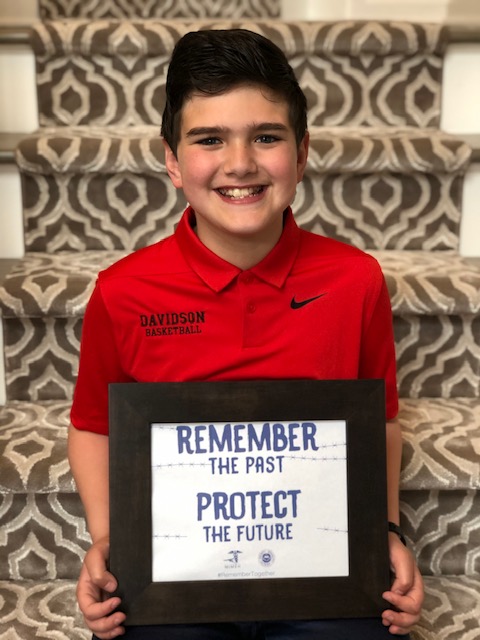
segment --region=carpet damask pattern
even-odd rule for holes
[[[309,100],[309,126],[398,126],[435,127],[439,125],[442,63],[446,43],[445,32],[439,25],[420,26],[407,23],[351,22],[344,23],[253,21],[200,21],[194,22],[158,21],[59,20],[36,24],[32,39],[37,63],[37,80],[40,123],[42,127],[83,125],[96,126],[161,124],[166,70],[173,45],[186,31],[211,28],[245,27],[266,35],[284,50]]]
[[[305,178],[299,185],[294,207],[301,227],[350,243],[364,249],[442,250],[457,249],[463,176],[470,158],[470,147],[453,137],[439,132],[420,132],[414,128],[395,129],[387,134],[372,128],[313,128],[310,157]],[[22,171],[25,221],[25,242],[28,250],[35,251],[136,249],[171,234],[186,204],[182,194],[174,189],[165,170],[163,145],[157,127],[115,128],[106,130],[81,127],[46,128],[22,141],[17,150],[17,162]]]
[[[28,638],[64,640],[91,640],[92,634],[87,631],[77,608],[75,592],[76,582],[59,580],[49,583],[41,582],[30,582],[0,581],[0,600],[2,604],[0,612],[0,640],[24,640]]]
[[[0,490],[3,494],[9,487],[10,493],[4,496],[0,516],[2,535],[0,542],[0,580],[11,578],[15,580],[66,579],[78,574],[83,556],[89,544],[83,511],[66,459],[67,433],[70,400],[38,403],[14,401],[0,411]],[[480,439],[480,413],[476,399],[439,399],[402,400],[399,418],[404,429],[405,443],[402,479],[402,514],[405,530],[415,549],[423,575],[456,575],[477,576],[480,568],[480,540],[479,513],[480,459],[478,450]]]
[[[479,318],[443,316],[439,318],[424,316],[394,317],[394,327],[397,344],[398,376],[399,392],[405,397],[478,397],[480,345],[478,341]],[[8,369],[6,377],[8,395],[17,399],[41,401],[58,398],[65,399],[71,397],[76,376],[82,322],[81,318],[48,318],[4,319],[5,356]]]
[[[480,279],[477,261],[464,259],[446,252],[426,252],[376,251],[375,255],[383,268],[392,297],[397,353],[399,389],[402,397],[477,397],[480,378]],[[68,399],[71,395],[76,374],[83,311],[94,284],[96,273],[119,258],[124,252],[95,252],[49,255],[32,252],[7,276],[0,305],[4,318],[4,335],[8,397],[25,400]]]
[[[154,18],[175,19],[196,17],[231,18],[247,17],[252,18],[279,17],[280,11],[280,0],[87,0],[39,0],[39,8],[41,19],[46,20],[62,18],[74,18],[83,17],[92,19],[109,18]]]

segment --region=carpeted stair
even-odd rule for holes
[[[63,5],[67,18],[79,16],[80,1],[42,0],[42,17],[57,19],[37,24],[31,39],[36,55],[41,130],[21,141],[16,154],[23,180],[26,255],[9,274],[0,293],[3,323],[8,403],[0,412],[0,640],[28,640],[32,638],[81,639],[89,637],[75,608],[74,584],[89,540],[65,454],[69,406],[75,379],[83,313],[98,271],[128,252],[171,233],[186,203],[170,185],[165,169],[159,131],[166,67],[173,43],[186,31],[207,26],[224,27],[240,25],[262,32],[284,48],[308,96],[312,145],[306,178],[299,187],[294,208],[303,227],[338,238],[372,252],[384,267],[393,305],[405,447],[402,476],[402,524],[417,555],[427,588],[425,609],[414,640],[472,640],[480,637],[480,258],[462,258],[458,253],[462,182],[471,156],[468,145],[439,131],[440,99],[446,36],[441,26],[400,23],[291,23],[261,19],[259,14],[247,14],[244,21],[219,20],[179,21],[178,16],[134,13],[137,2],[99,0],[88,4],[94,13],[77,20],[65,19],[57,12]],[[274,7],[274,2],[251,3],[249,7]],[[132,13],[116,13],[127,5]]]

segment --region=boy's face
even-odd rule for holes
[[[223,94],[212,96],[194,95],[183,106],[176,158],[166,143],[166,165],[174,186],[183,190],[188,201],[195,211],[198,237],[208,248],[227,260],[241,247],[265,253],[276,244],[282,232],[283,212],[291,203],[294,197],[297,183],[302,179],[308,152],[308,134],[298,148],[293,129],[289,121],[287,104],[264,87],[241,85]]]

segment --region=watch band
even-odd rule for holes
[[[392,532],[399,536],[401,542],[406,546],[407,546],[407,542],[405,537],[400,527],[394,523],[392,522],[388,522],[388,528],[389,532]]]

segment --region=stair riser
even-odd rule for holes
[[[478,579],[466,577],[457,578],[449,576],[439,578],[425,578],[425,599],[423,608],[424,612],[420,621],[415,627],[411,635],[413,640],[477,640],[479,636],[480,602],[480,591]]]
[[[186,202],[182,192],[175,189],[166,173],[153,175],[125,173],[110,175],[89,173],[81,175],[75,174],[56,174],[52,175],[22,174],[22,181],[25,227],[25,245],[27,251],[42,251],[52,253],[65,250],[81,251],[88,250],[134,250],[172,234],[174,228],[186,206]]]
[[[90,545],[90,538],[87,532],[80,497],[76,493],[21,494],[0,495],[2,502],[0,524],[2,528],[0,547],[0,579],[29,580],[77,579],[84,554]],[[415,541],[412,547],[423,575],[458,575],[477,576],[480,569],[480,559],[478,552],[480,541],[480,529],[479,520],[480,496],[476,491],[420,491],[401,492],[402,525],[408,538]]]
[[[113,0],[91,0],[86,4],[80,0],[39,0],[39,10],[42,20],[85,17],[96,19],[109,17],[114,18],[167,18],[216,17],[226,18],[235,17],[251,18],[280,17],[280,0],[226,0],[211,2],[193,2],[189,0],[176,0],[168,2],[160,0],[146,2],[142,0],[131,0],[127,2],[117,2]]]
[[[412,547],[421,571],[423,575],[461,575],[478,576],[480,569],[480,556],[478,552],[480,545],[480,495],[477,490],[435,491],[401,491],[401,521],[403,530],[410,541],[414,541]]]
[[[417,250],[431,250],[458,249],[463,183],[463,176],[458,175],[413,173],[407,174],[381,172],[377,174],[333,174],[321,175],[307,174],[297,188],[297,195],[293,206],[299,225],[308,230],[340,240],[364,250],[386,249]]]
[[[303,228],[338,239],[363,249],[441,250],[458,248],[463,175],[410,173],[352,174],[316,174],[309,172],[298,186],[294,207],[298,222]],[[182,192],[176,190],[166,174],[62,174],[44,175],[23,173],[22,178],[24,201],[25,235],[26,250],[52,253],[64,250],[134,250],[170,235],[186,205]]]
[[[32,640],[40,638],[51,638],[57,640],[91,640],[92,633],[88,632],[76,603],[76,585],[73,581],[67,582],[60,581],[56,583],[48,583],[44,584],[35,582],[22,583],[0,582],[0,599],[2,606],[0,613],[0,637],[15,640]]]
[[[394,27],[372,23],[364,31],[357,25],[353,36],[351,23],[342,29],[335,24],[321,23],[281,24],[258,22],[247,25],[270,38],[285,51],[307,96],[311,126],[337,126],[382,125],[434,127],[439,125],[441,82],[444,45],[438,27],[413,27],[399,23]],[[117,24],[103,21],[98,23],[80,22],[77,26],[66,28],[63,22],[36,25],[33,42],[36,55],[40,126],[72,125],[121,126],[147,124],[160,125],[163,108],[166,72],[173,45],[185,32],[216,23],[134,22]],[[246,25],[225,20],[215,26],[225,28]]]
[[[480,317],[430,316],[394,317],[397,352],[399,392],[401,397],[478,397],[480,386]],[[39,401],[71,398],[77,369],[82,318],[51,318],[3,318],[5,351],[7,396],[8,400],[24,400]]]
[[[72,397],[74,382],[78,366],[78,356],[79,352],[82,320],[78,318],[26,318],[18,319],[4,320],[4,336],[6,371],[7,400],[28,400],[37,401],[57,399],[68,399]]]
[[[433,397],[453,398],[458,397],[480,397],[480,316],[438,316],[410,316],[394,317],[394,326],[397,360],[397,377],[400,396],[408,398]]]
[[[74,493],[53,493],[47,494],[0,494],[0,499],[2,503],[0,523],[2,532],[0,548],[0,579],[12,579],[45,580],[70,578],[75,579],[78,575],[83,557],[91,542],[84,519],[84,513],[79,496]]]

